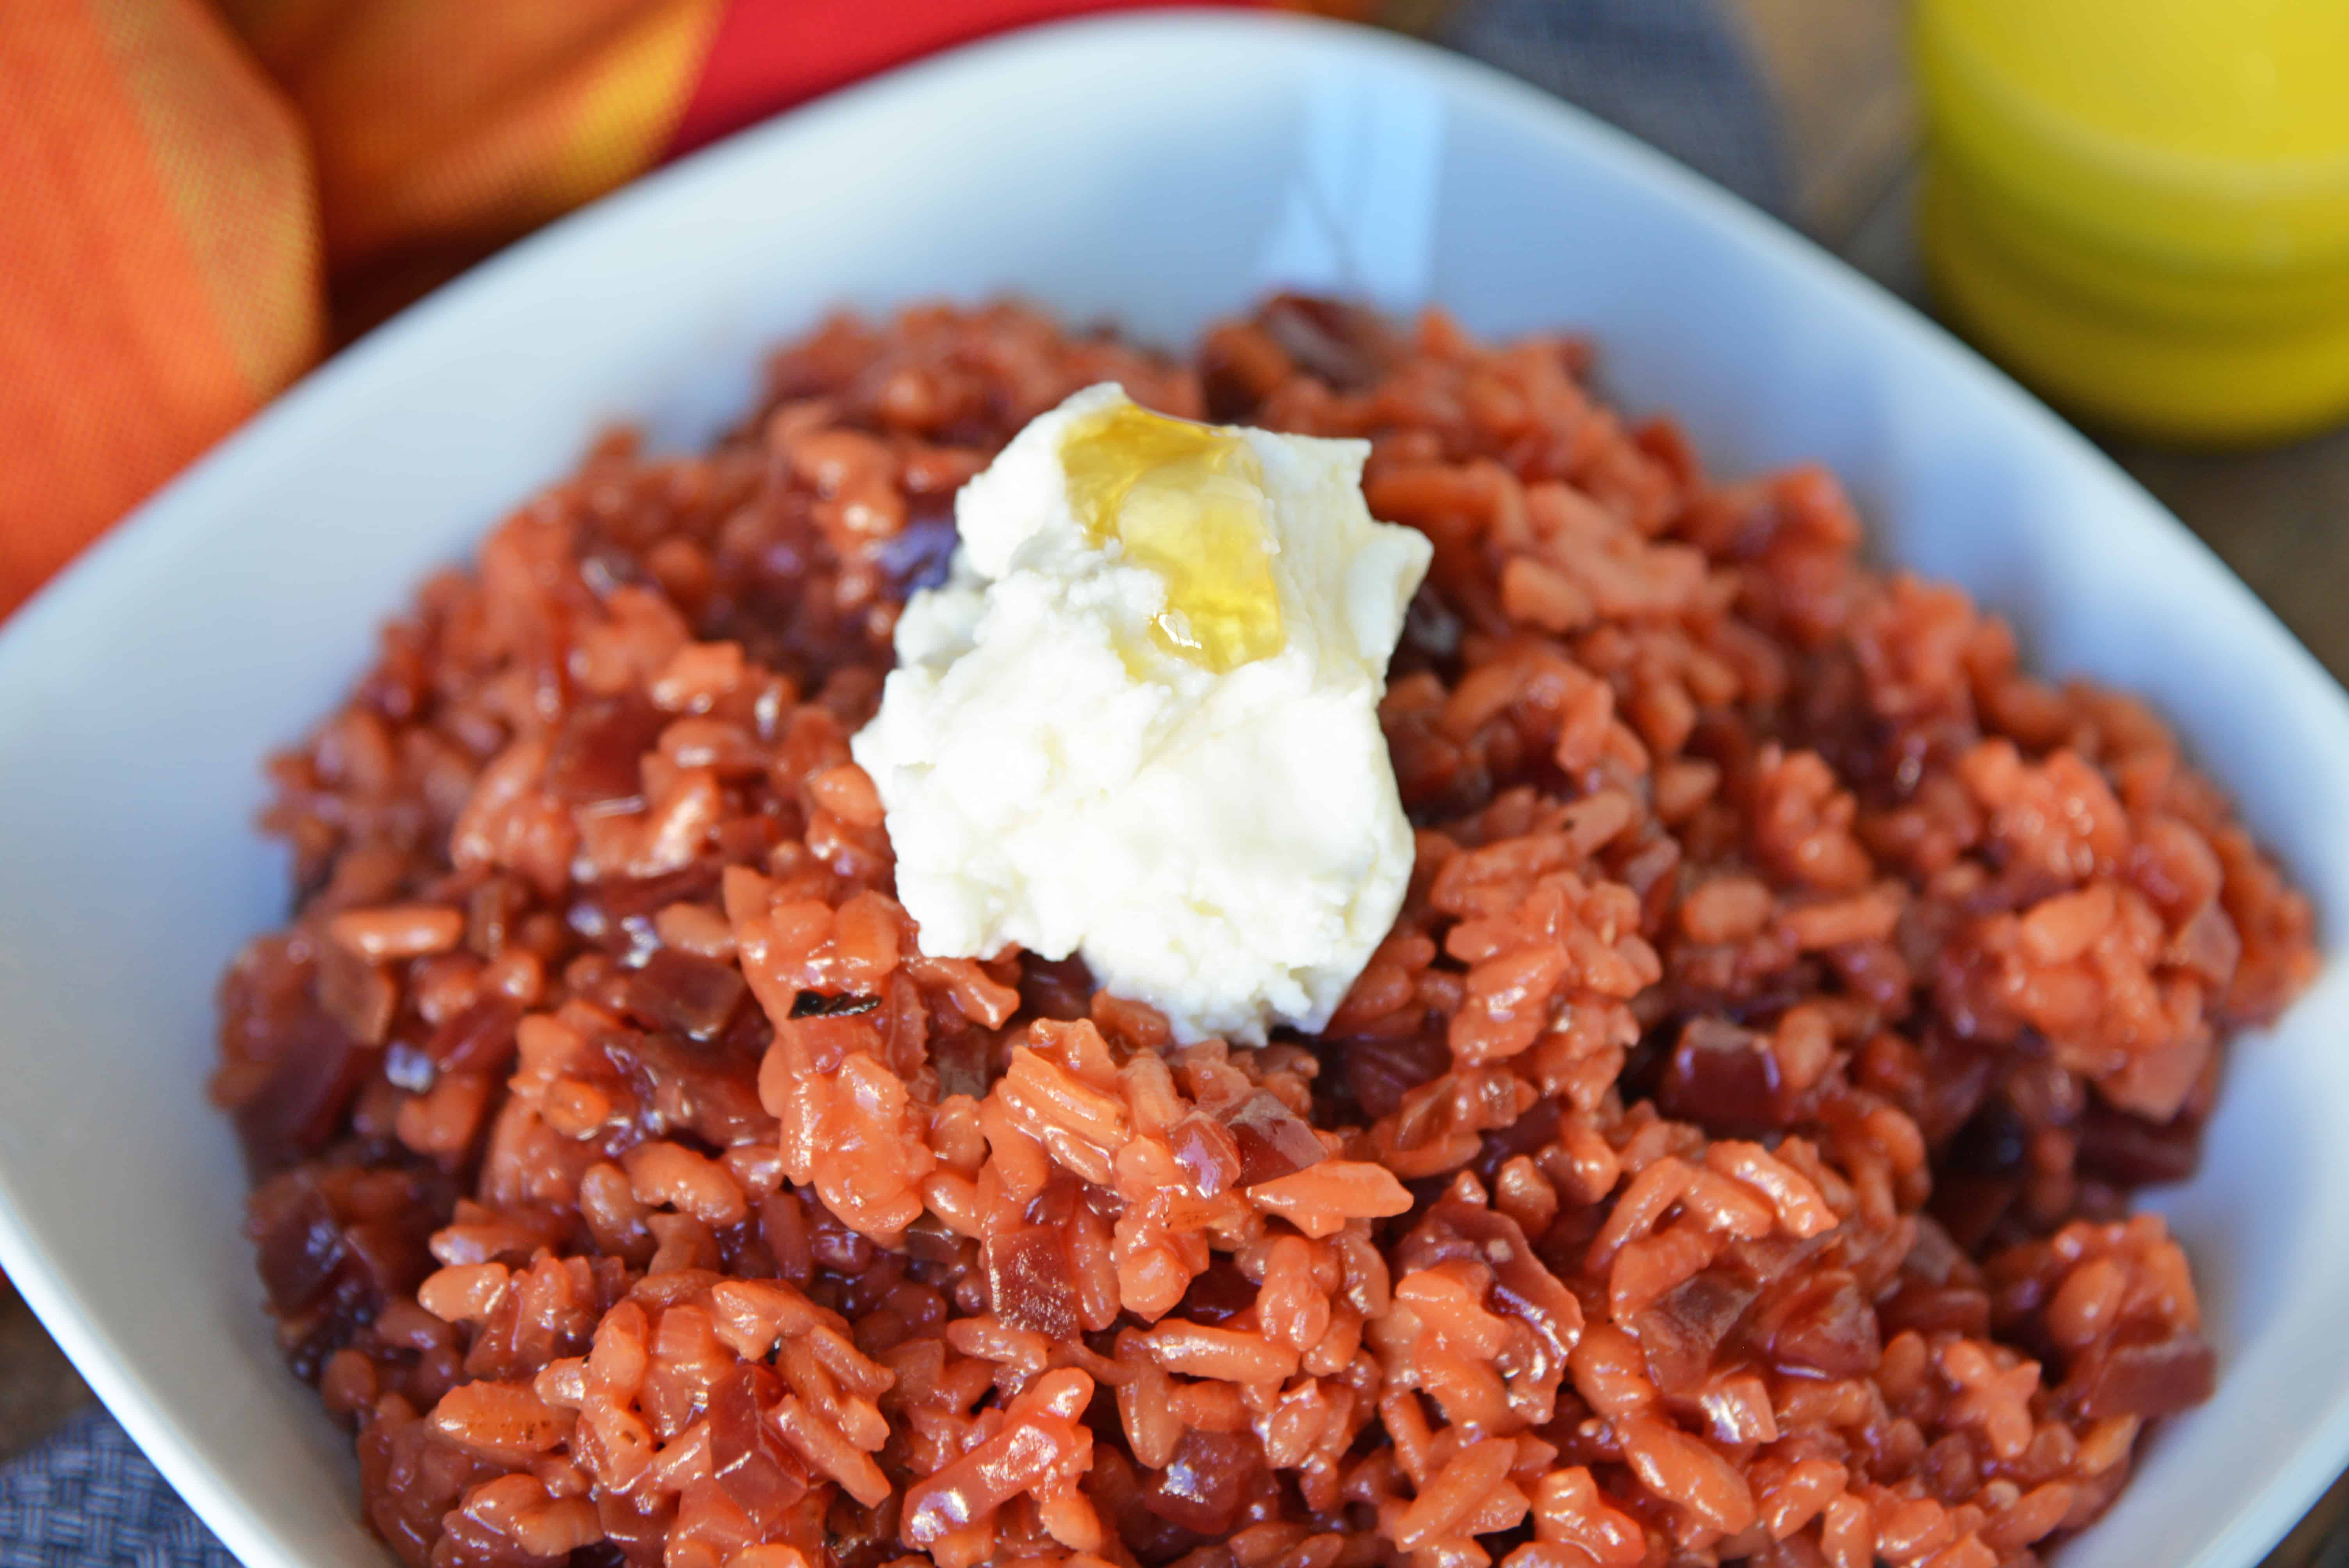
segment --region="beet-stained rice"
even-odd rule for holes
[[[495,531],[473,569],[430,581],[345,708],[273,769],[300,910],[227,975],[218,1092],[263,1172],[250,1226],[288,1357],[357,1435],[368,1521],[409,1563],[843,1568],[1019,1562],[1219,1568],[1660,1568],[1749,1557],[1789,1568],[2026,1563],[2113,1500],[2147,1423],[2207,1397],[2214,1372],[2183,1254],[2127,1191],[2189,1170],[2231,1027],[2272,1017],[2313,972],[2310,912],[2137,703],[2023,674],[2009,631],[1951,589],[1862,566],[1853,511],[1824,471],[1713,482],[1669,421],[1630,426],[1591,400],[1576,340],[1480,346],[1439,315],[1403,335],[1350,308],[1291,298],[1215,332],[1179,365],[1009,306],[835,322],[774,357],[761,410],[706,457],[656,459],[616,439]],[[943,567],[955,489],[1032,415],[1109,377],[1167,412],[1371,439],[1370,507],[1435,541],[1383,712],[1419,861],[1401,920],[1322,1037],[1175,1048],[1153,1011],[1094,991],[1076,964],[927,957],[896,902],[879,806],[845,741],[874,708],[900,595]]]

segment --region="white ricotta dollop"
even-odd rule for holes
[[[852,746],[880,793],[897,858],[897,891],[932,954],[983,957],[1014,943],[1051,959],[1080,952],[1101,985],[1163,1010],[1185,1042],[1216,1036],[1258,1041],[1270,1025],[1323,1026],[1397,914],[1414,854],[1375,710],[1406,606],[1431,558],[1424,536],[1371,518],[1359,484],[1369,444],[1190,424],[1139,410],[1115,385],[1084,390],[1030,423],[957,498],[959,543],[947,584],[916,593],[903,613],[880,712]]]

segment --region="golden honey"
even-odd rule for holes
[[[1246,438],[1235,433],[1124,405],[1079,421],[1064,439],[1061,456],[1071,506],[1092,543],[1102,548],[1115,541],[1127,562],[1153,571],[1166,585],[1167,603],[1153,620],[1153,638],[1171,653],[1220,674],[1280,651],[1284,639],[1261,469]]]

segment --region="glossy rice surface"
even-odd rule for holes
[[[271,827],[295,851],[295,913],[224,976],[216,1093],[256,1169],[250,1232],[289,1363],[357,1436],[367,1520],[409,1563],[815,1568],[1081,1563],[1087,1568],[1659,1568],[1752,1558],[1789,1568],[1991,1568],[2043,1553],[2116,1495],[2148,1424],[2208,1396],[2214,1372],[2186,1258],[2129,1191],[2190,1172],[2231,1029],[2274,1017],[2314,971],[2310,912],[2149,712],[2122,695],[2028,675],[2005,628],[1951,589],[1874,567],[1832,475],[1707,476],[1669,420],[1628,421],[1594,397],[1577,338],[1476,344],[1440,315],[1402,325],[1330,301],[1278,298],[1175,361],[1007,305],[835,321],[773,356],[761,404],[707,454],[657,458],[616,437],[418,593],[346,706],[272,765]],[[1077,964],[930,958],[895,900],[881,809],[846,744],[874,707],[903,595],[944,571],[956,489],[1030,418],[1105,378],[1166,414],[1371,440],[1370,509],[1434,541],[1381,713],[1418,858],[1398,924],[1321,1036],[1177,1047],[1151,1010],[1096,991]]]

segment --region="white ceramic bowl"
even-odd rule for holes
[[[2015,619],[2042,663],[2147,693],[2178,725],[2334,923],[2349,907],[2349,703],[2244,587],[2088,445],[1940,332],[1782,230],[1625,139],[1485,70],[1373,34],[1257,16],[1174,15],[1078,24],[984,45],[832,98],[689,160],[512,249],[335,360],[145,509],[12,623],[0,648],[0,1261],[104,1399],[231,1549],[254,1568],[382,1563],[360,1523],[348,1442],[277,1360],[239,1223],[244,1184],[227,1125],[205,1103],[216,975],[241,941],[284,913],[284,865],[252,832],[263,753],[300,735],[365,664],[377,624],[521,497],[567,469],[599,423],[627,417],[667,440],[695,440],[747,397],[758,352],[833,305],[1014,292],[1174,343],[1277,284],[1355,293],[1399,308],[1438,300],[1492,334],[1571,323],[1599,338],[1608,381],[1631,406],[1675,409],[1724,471],[1819,458],[1845,477],[1893,559],[1957,580]],[[2161,1200],[2195,1257],[2223,1371],[2216,1400],[2165,1429],[2121,1504],[2063,1556],[2064,1568],[2253,1563],[2349,1452],[2349,997],[2339,963],[2277,1032],[2240,1042],[2201,1176]]]

